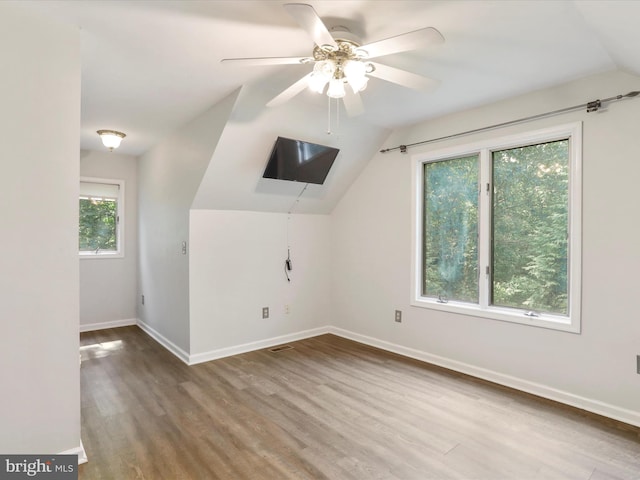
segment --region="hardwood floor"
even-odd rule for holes
[[[363,480],[386,479],[411,480],[443,479],[584,480],[640,479],[640,430],[571,408],[330,335],[290,343],[295,348],[272,354],[268,349],[187,367],[135,326],[81,334],[82,438],[90,461],[79,468],[80,479],[220,479]]]

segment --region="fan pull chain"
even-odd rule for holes
[[[328,105],[327,132],[328,135],[332,135],[333,133],[331,129],[331,102],[332,98],[327,96],[328,101]],[[340,125],[340,110],[339,99],[335,99],[335,105],[336,127],[339,133]]]
[[[331,98],[327,96],[328,102],[328,109],[327,128],[327,134],[330,135],[331,135]]]

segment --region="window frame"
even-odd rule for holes
[[[412,156],[412,253],[411,305],[429,309],[575,333],[581,332],[582,197],[582,121],[451,147]],[[492,273],[486,274],[486,267],[491,268],[491,246],[492,194],[481,187],[492,183],[492,152],[512,148],[555,141],[569,138],[568,247],[568,276],[569,312],[567,316],[540,312],[534,317],[525,315],[526,309],[493,306],[489,304],[491,292]],[[470,155],[479,155],[478,248],[479,304],[450,300],[446,303],[440,303],[437,298],[422,296],[424,209],[424,164],[463,157]]]
[[[124,237],[125,233],[124,222],[125,218],[124,214],[125,210],[125,181],[121,179],[111,179],[95,177],[88,177],[80,176],[80,182],[113,185],[118,185],[118,189],[117,208],[116,213],[117,217],[116,226],[116,236],[117,246],[116,251],[98,251],[97,253],[93,251],[80,251],[78,247],[78,254],[80,259],[103,259],[124,258],[125,254],[125,246]],[[78,221],[81,219],[78,214]],[[80,194],[77,198],[80,199]]]

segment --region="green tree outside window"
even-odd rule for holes
[[[116,199],[104,198],[85,198],[81,197],[79,203],[79,251],[117,251],[117,203]]]

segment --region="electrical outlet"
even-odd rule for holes
[[[141,304],[144,305],[145,303],[145,299],[144,295],[141,295]]]
[[[269,318],[269,307],[263,307],[262,310],[262,318],[265,319]]]
[[[284,308],[284,312],[285,314],[289,314],[290,312],[290,305],[286,304],[285,304]]]
[[[182,254],[185,255],[187,254],[187,243],[188,242],[184,241],[182,243]]]
[[[400,323],[402,322],[402,311],[398,310],[395,310],[395,322]]]

